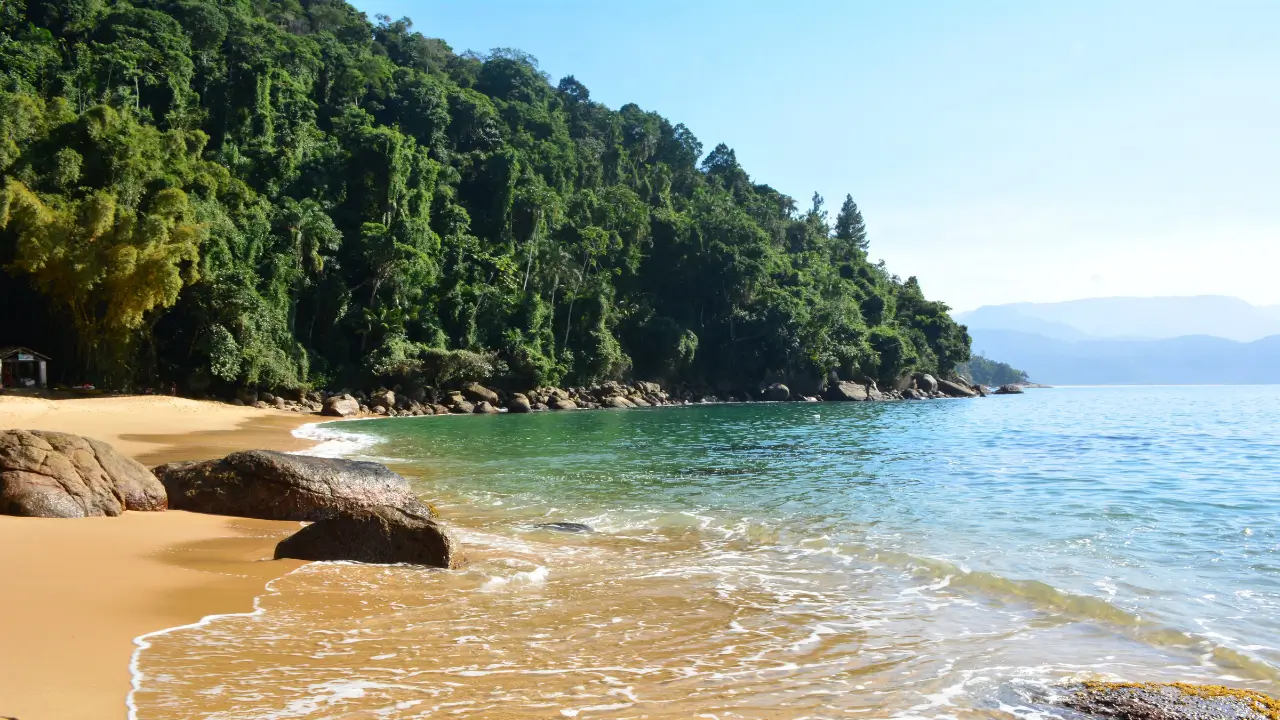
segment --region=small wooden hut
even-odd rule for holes
[[[0,349],[0,388],[47,387],[47,364],[49,357],[25,347],[15,346]]]

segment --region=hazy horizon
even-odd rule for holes
[[[356,5],[370,15],[411,16],[419,32],[444,39],[459,51],[513,46],[534,55],[553,80],[572,73],[590,89],[593,98],[615,108],[631,101],[688,126],[709,150],[722,140],[732,147],[754,180],[771,184],[807,207],[815,189],[833,213],[846,193],[854,195],[867,218],[873,259],[884,258],[894,273],[918,276],[927,293],[960,311],[1016,301],[1049,302],[1101,296],[1232,295],[1260,305],[1280,304],[1280,285],[1271,276],[1280,259],[1280,143],[1273,136],[1280,117],[1280,96],[1265,91],[1280,70],[1280,4],[1229,2],[1212,6],[1165,2],[1041,4],[994,2],[960,6],[937,3],[847,4],[831,0],[776,6],[707,2],[690,6],[661,0],[638,12],[590,3],[432,2],[361,0]]]
[[[1245,343],[1280,334],[1280,306],[1257,306],[1235,297],[1218,295],[1090,298],[1054,303],[1017,303],[983,306],[972,311],[952,313],[954,318],[968,327],[977,347],[977,340],[984,331],[1016,331],[1059,341],[1114,340],[1153,340],[1200,336],[1217,337]]]

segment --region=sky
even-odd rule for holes
[[[1280,41],[1280,3],[1272,0],[1196,2],[1174,0],[957,2],[820,0],[780,2],[709,0],[622,2],[559,0],[356,0],[366,14],[413,18],[416,30],[443,39],[457,51],[512,47],[531,53],[554,82],[570,73],[589,88],[593,99],[616,108],[630,101],[689,127],[708,150],[725,141],[752,177],[794,197],[803,209],[817,191],[833,217],[846,193],[854,197],[866,218],[873,259],[884,259],[892,273],[917,276],[926,293],[962,312],[985,304],[1059,301],[1086,297],[1225,294],[1263,305],[1280,304]]]

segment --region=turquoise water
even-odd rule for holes
[[[760,404],[460,418],[413,418],[331,424],[321,429],[334,448],[391,462],[434,502],[471,550],[472,566],[461,573],[319,564],[277,581],[259,614],[180,632],[143,654],[142,665],[181,666],[192,698],[239,692],[262,700],[235,717],[349,717],[338,711],[397,717],[1045,717],[1035,703],[1057,682],[1073,677],[1216,681],[1277,693],[1280,658],[1280,386],[1062,388],[975,400],[879,404]],[[294,696],[264,693],[228,667],[229,647],[254,653],[256,666],[311,679]],[[139,697],[156,705],[155,717],[196,717],[177,685],[156,680]],[[588,522],[598,533],[570,536],[536,527],[550,521]]]

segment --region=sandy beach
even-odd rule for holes
[[[266,583],[300,564],[292,561],[269,561],[277,541],[297,529],[297,523],[260,521],[171,511],[160,513],[128,513],[118,518],[42,519],[0,516],[0,705],[0,714],[25,720],[127,717],[126,697],[130,688],[129,661],[138,635],[196,621],[209,614],[248,612]],[[213,457],[242,448],[294,450],[308,446],[290,431],[315,418],[179,398],[150,396],[57,400],[0,396],[0,427],[63,431],[98,438],[146,464]]]

